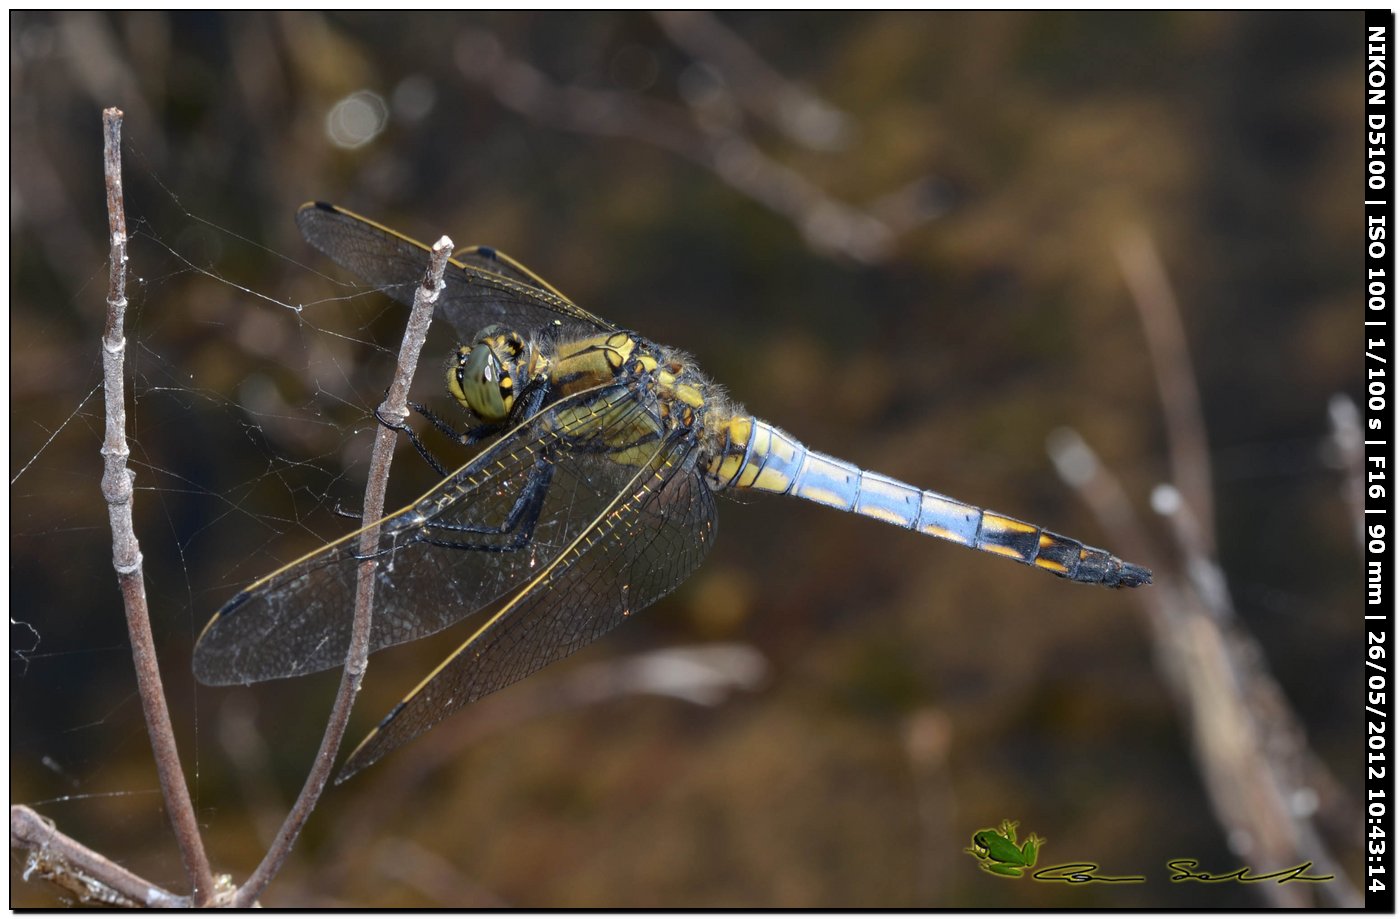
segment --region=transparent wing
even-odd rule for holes
[[[659,422],[632,390],[613,384],[566,398],[530,418],[414,503],[381,521],[371,651],[427,636],[457,622],[520,585],[556,559],[625,488],[637,469],[617,463],[605,445],[644,441],[649,430],[659,439]],[[347,653],[362,531],[346,536],[256,582],[225,605],[204,629],[194,651],[194,675],[206,685],[225,685],[301,675],[343,665]]]
[[[561,292],[530,269],[505,253],[493,247],[475,245],[461,248],[453,253],[453,258],[466,266],[501,275],[524,284],[537,288],[563,300],[569,300]]]
[[[449,264],[444,277],[446,288],[439,297],[438,312],[452,324],[462,341],[469,341],[488,324],[497,323],[525,332],[533,332],[559,321],[567,333],[584,331],[588,334],[616,329],[613,325],[574,304],[520,263],[486,246],[462,250]],[[302,205],[295,218],[303,238],[338,264],[401,303],[412,304],[415,289],[425,274],[431,250],[428,246],[350,211],[320,201]]]
[[[716,537],[714,497],[696,469],[698,451],[693,436],[683,432],[662,444],[590,526],[522,588],[398,705],[349,757],[338,779],[344,779],[430,728],[470,702],[521,679],[593,641],[674,589],[698,567]]]

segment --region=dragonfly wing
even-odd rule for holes
[[[486,326],[494,323],[530,333],[560,321],[567,331],[591,333],[615,330],[611,324],[572,303],[523,265],[487,247],[472,247],[450,261],[444,276],[445,288],[439,296],[438,312],[454,326],[462,341],[470,341]],[[302,205],[295,218],[303,238],[338,264],[399,302],[410,305],[427,268],[431,249],[422,243],[347,210],[318,201]]]
[[[514,595],[383,720],[349,757],[338,778],[348,777],[433,726],[468,703],[519,680],[590,643],[674,589],[698,567],[715,539],[716,519],[712,493],[696,469],[698,451],[693,437],[682,431],[663,443],[586,530]]]
[[[539,289],[561,299],[568,300],[561,292],[523,264],[496,248],[477,245],[462,248],[453,253],[452,258],[466,266],[505,276],[519,282]]]
[[[655,417],[626,386],[610,385],[562,399],[521,424],[413,504],[380,521],[371,651],[420,638],[452,625],[518,587],[564,551],[616,497],[636,472],[589,445],[648,429]],[[194,652],[195,677],[207,685],[223,685],[302,675],[343,665],[347,653],[358,568],[362,558],[361,531],[342,538],[256,582],[225,605],[202,632]]]

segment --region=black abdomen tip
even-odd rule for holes
[[[1117,583],[1109,586],[1132,588],[1152,584],[1152,571],[1148,568],[1134,564],[1123,562]]]

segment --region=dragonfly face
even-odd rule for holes
[[[533,368],[535,348],[518,332],[491,325],[480,331],[473,346],[461,345],[449,359],[446,370],[447,389],[462,407],[486,422],[501,423],[507,419],[515,403],[516,395],[536,374]]]
[[[1151,571],[1059,534],[867,471],[813,450],[732,402],[682,354],[625,331],[577,306],[524,266],[492,248],[476,247],[455,254],[438,307],[466,338],[447,364],[448,392],[483,425],[458,437],[463,443],[492,439],[484,450],[417,501],[380,521],[371,651],[417,639],[481,614],[476,629],[381,722],[344,764],[342,779],[433,726],[452,712],[584,646],[674,589],[699,567],[717,532],[714,493],[736,488],[788,494],[996,554],[1084,583],[1130,588],[1151,582]],[[356,532],[311,553],[249,586],[226,604],[203,631],[195,649],[194,674],[206,684],[246,683],[331,669],[345,661],[361,534]],[[297,215],[306,240],[389,296],[409,304],[428,261],[428,247],[347,211],[325,204],[308,204]]]

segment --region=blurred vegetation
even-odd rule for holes
[[[1339,474],[1321,449],[1332,394],[1359,394],[1361,16],[1357,14],[1147,13],[724,14],[718,18],[772,70],[835,109],[804,141],[745,108],[661,21],[639,14],[11,14],[11,792],[79,839],[175,891],[184,889],[140,722],[100,493],[99,337],[107,282],[98,113],[110,104],[126,110],[126,199],[133,232],[129,360],[138,533],[180,742],[216,870],[246,875],[297,788],[320,734],[334,676],[227,691],[196,686],[187,666],[192,640],[212,612],[243,584],[349,528],[334,508],[358,506],[369,434],[402,311],[372,298],[347,299],[339,274],[298,239],[290,217],[304,199],[333,200],[415,236],[499,245],[601,316],[688,351],[750,409],[823,451],[1102,545],[1103,535],[1045,458],[1046,433],[1069,424],[1099,450],[1139,506],[1166,471],[1159,399],[1113,245],[1138,226],[1155,238],[1182,307],[1211,442],[1220,550],[1234,598],[1325,764],[1350,782],[1360,748],[1360,564]],[[772,663],[767,685],[709,708],[643,696],[528,719],[487,732],[444,766],[392,790],[415,746],[327,794],[266,904],[605,906],[1253,906],[1249,889],[1166,884],[1164,860],[1187,855],[1224,872],[1237,865],[1209,805],[1131,596],[1073,586],[993,558],[796,502],[723,504],[721,539],[707,564],[679,593],[579,656],[592,663],[667,644],[748,641]],[[962,851],[974,831],[1008,818],[1049,839],[1040,861],[1099,860],[1108,874],[1148,874],[1148,885],[1068,887],[991,879]],[[374,658],[351,735],[359,736],[454,643],[430,640]],[[607,113],[541,101],[565,86],[641,111],[640,130],[591,131]],[[748,144],[710,154],[664,140],[676,114]],[[756,164],[816,191],[817,213],[775,210]],[[404,501],[432,483],[407,452],[392,487]],[[56,903],[50,890],[21,882],[12,857],[13,906]],[[342,835],[375,798],[401,801],[359,836]],[[382,130],[354,148],[337,145],[365,119]],[[429,355],[418,392],[443,406]],[[554,680],[570,660],[500,695]],[[428,735],[469,731],[472,711]],[[1170,574],[1175,558],[1134,559]],[[1360,849],[1337,853],[1359,874]]]

